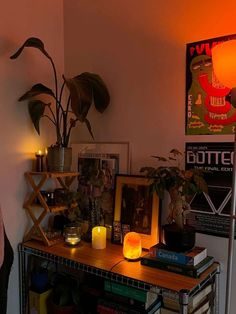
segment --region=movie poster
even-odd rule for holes
[[[186,135],[204,135],[208,134],[212,135],[221,134],[230,134],[234,133],[234,125],[236,121],[236,109],[230,104],[230,89],[222,85],[217,79],[214,74],[212,65],[211,50],[214,46],[222,42],[233,39],[236,39],[236,34],[196,42],[187,44],[186,51]]]
[[[197,232],[224,237],[228,237],[229,233],[230,217],[229,217],[231,209],[232,179],[234,144],[230,142],[225,142],[221,143],[186,143],[186,169],[197,168],[206,170],[205,176],[204,176],[208,184],[209,194],[201,193],[194,196],[191,202],[191,212],[188,218],[188,223],[196,228]]]

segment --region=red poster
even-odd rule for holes
[[[196,42],[187,44],[186,51],[186,135],[227,134],[233,134],[236,120],[236,109],[230,104],[230,89],[222,85],[217,79],[214,73],[212,64],[211,51],[214,46],[222,42],[233,39],[236,39],[236,34]]]

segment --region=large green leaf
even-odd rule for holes
[[[107,107],[109,105],[110,99],[109,93],[105,84],[99,75],[91,73],[85,72],[71,79],[65,79],[66,85],[70,91],[71,99],[71,107],[73,111],[80,121],[84,122],[90,108],[94,102],[95,107],[98,111],[102,113]]]
[[[10,58],[11,59],[15,59],[21,54],[25,47],[31,47],[39,49],[47,58],[51,59],[50,55],[47,52],[44,47],[44,43],[38,38],[33,37],[29,37],[24,43]]]
[[[93,99],[96,110],[100,112],[101,113],[103,113],[108,106],[110,102],[110,96],[107,88],[104,82],[100,76],[96,74],[87,72],[85,72],[79,75],[81,81],[82,80],[87,81],[90,86],[91,86],[93,93]]]
[[[93,96],[91,87],[86,80],[81,80],[79,76],[69,79],[64,78],[67,86],[70,92],[71,102],[71,108],[74,113],[79,120],[80,122],[84,122],[93,101]]]
[[[40,120],[44,113],[45,108],[47,104],[43,102],[40,100],[30,100],[28,104],[28,109],[31,119],[38,134],[40,134],[40,130],[39,125]]]
[[[31,89],[24,94],[19,98],[19,101],[22,101],[31,99],[31,98],[41,94],[46,94],[51,96],[55,98],[55,96],[52,90],[43,85],[44,84],[38,83],[40,84],[33,85]]]

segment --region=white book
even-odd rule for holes
[[[209,310],[210,310],[210,305],[209,301],[205,303],[204,303],[201,307],[194,312],[192,313],[195,314],[202,314]]]
[[[191,298],[190,298],[188,306],[189,310],[190,311],[192,312],[198,305],[204,301],[208,295],[212,290],[212,285],[210,284],[204,288],[199,292]],[[170,297],[171,298],[167,297],[164,296],[163,299],[164,306],[169,309],[171,309],[177,311],[178,311],[180,306],[178,300],[174,300]]]

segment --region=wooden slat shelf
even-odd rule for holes
[[[57,213],[63,211],[68,207],[65,205],[56,205],[54,206],[48,205],[41,192],[44,186],[48,179],[52,179],[56,181],[60,186],[66,190],[68,190],[75,179],[79,176],[79,172],[26,172],[25,175],[27,181],[32,189],[30,194],[23,206],[24,206],[33,222],[33,225],[24,238],[25,241],[29,240],[35,237],[35,234],[37,234],[37,238],[44,242],[44,244],[50,246],[55,244],[55,241],[48,239],[46,234],[41,225],[44,219],[48,213]],[[42,210],[38,217],[35,212],[39,212],[40,208]],[[36,201],[40,203],[36,205]]]
[[[58,206],[60,205],[50,206],[48,204],[48,211],[52,213],[60,212],[66,209],[68,208],[64,205],[62,205]],[[37,204],[26,205],[25,203],[24,207],[25,209],[27,205],[28,208],[34,209],[38,209],[42,208],[42,206]]]

